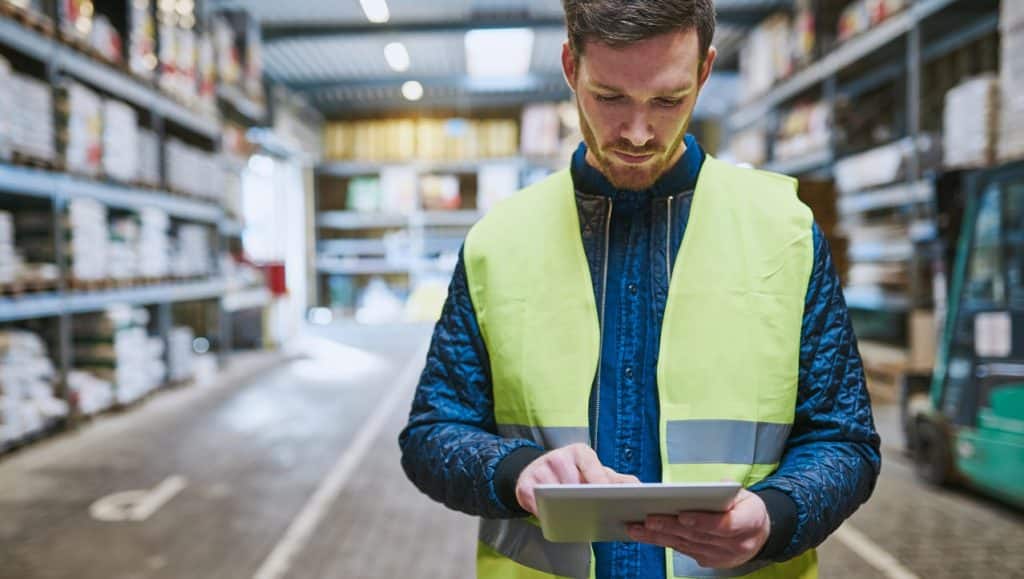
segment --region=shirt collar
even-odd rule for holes
[[[620,190],[613,186],[606,176],[586,162],[587,145],[581,142],[573,156],[571,164],[571,174],[575,188],[585,194],[610,197],[614,199],[625,197],[667,197],[694,189],[705,155],[700,146],[692,135],[686,134],[685,141],[686,150],[678,162],[664,174],[649,188],[643,191],[632,191]]]

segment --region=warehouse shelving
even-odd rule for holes
[[[385,275],[408,274],[413,270],[411,264],[405,264],[395,263],[387,259],[377,258],[363,258],[359,259],[345,258],[333,258],[321,256],[317,261],[317,269],[322,273],[345,275]]]
[[[563,164],[554,160],[522,156],[499,157],[457,161],[383,161],[379,162],[361,161],[338,161],[322,163],[317,168],[317,172],[321,174],[338,177],[350,177],[368,175],[376,175],[388,168],[401,168],[412,169],[419,173],[475,173],[481,166],[490,165],[512,165],[522,168],[539,167],[553,170],[563,168]]]
[[[176,196],[166,192],[160,192],[83,178],[46,170],[27,168],[0,163],[0,191],[52,199],[62,196],[67,198],[86,197],[95,199],[111,207],[133,210],[149,207],[160,209],[172,216],[193,221],[215,223],[221,219],[224,211],[214,203]]]
[[[934,201],[934,188],[931,182],[927,180],[922,180],[912,183],[895,185],[858,193],[847,194],[837,202],[840,213],[858,213],[894,207],[901,207],[919,203],[930,203]]]
[[[916,2],[904,11],[883,22],[878,26],[844,43],[836,50],[778,85],[768,92],[753,99],[747,104],[739,108],[730,115],[728,124],[731,130],[737,130],[753,124],[763,119],[776,108],[832,77],[842,70],[913,30],[924,20],[959,0],[924,0]]]
[[[360,230],[371,229],[402,228],[407,226],[409,222],[409,216],[401,214],[365,213],[353,211],[321,211],[317,217],[317,225],[320,227],[343,230]]]
[[[225,291],[225,281],[217,279],[210,280],[161,284],[152,286],[88,292],[53,292],[41,294],[32,294],[14,298],[0,298],[0,322],[7,322],[72,314],[101,311],[113,305],[121,304],[134,305],[167,304],[185,301],[219,298]]]

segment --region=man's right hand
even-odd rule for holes
[[[515,491],[517,501],[525,510],[536,516],[537,512],[534,489],[538,484],[613,484],[640,483],[639,479],[632,475],[624,475],[602,465],[593,449],[585,444],[577,443],[548,452],[527,465],[518,478]]]

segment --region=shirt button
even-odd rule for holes
[[[624,455],[627,461],[628,461],[632,460],[633,454],[633,453],[632,449],[628,448],[624,450]]]
[[[631,367],[626,367],[624,373],[627,379],[632,379],[633,375],[633,371]]]
[[[638,286],[635,284],[629,284],[628,289],[629,292],[633,295],[637,295],[638,291]]]

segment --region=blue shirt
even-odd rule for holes
[[[704,155],[694,136],[686,135],[686,150],[680,160],[650,188],[644,191],[625,191],[616,189],[603,174],[586,163],[586,146],[582,143],[573,156],[571,168],[575,187],[584,194],[610,197],[612,205],[608,245],[607,278],[604,297],[600,385],[596,390],[600,403],[591,397],[591,429],[595,424],[594,417],[599,408],[597,450],[601,462],[619,472],[636,475],[642,482],[662,482],[659,436],[659,405],[656,378],[661,326],[667,297],[667,287],[656,287],[656,279],[669,280],[669,275],[657,276],[656,269],[669,267],[661,259],[652,259],[666,244],[666,228],[671,219],[655,219],[653,199],[673,196],[684,227],[672,232],[669,240],[670,262],[675,260]],[[594,545],[597,579],[665,578],[665,554],[663,548],[637,543],[599,543]],[[603,297],[599,294],[596,298],[600,310]]]

